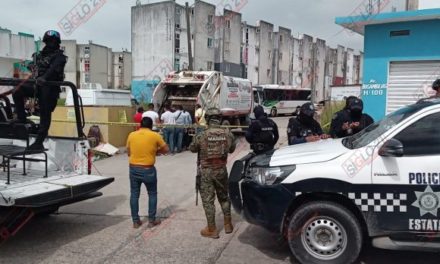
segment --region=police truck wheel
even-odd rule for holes
[[[277,115],[277,109],[276,108],[272,108],[270,114],[271,117],[276,117]]]
[[[357,258],[360,252],[362,245],[362,233],[360,225],[357,219],[351,212],[340,205],[332,202],[320,201],[307,203],[303,205],[292,214],[288,229],[288,240],[290,249],[295,257],[302,263],[325,264],[353,263]]]

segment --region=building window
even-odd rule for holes
[[[230,20],[226,20],[226,25],[229,30],[231,27],[231,21]]]
[[[177,48],[175,48],[175,53],[179,54],[180,52],[180,48],[175,47]]]
[[[175,24],[176,29],[180,29],[180,24]]]
[[[229,73],[230,71],[230,64],[226,64],[225,67],[225,72]]]
[[[212,48],[213,46],[213,39],[212,38],[208,38],[207,44],[208,48]]]
[[[208,24],[213,24],[213,15],[208,15]]]
[[[207,64],[207,70],[209,71],[213,70],[212,69],[213,62],[212,61],[208,61]]]
[[[282,43],[283,41],[283,36],[281,34],[279,37],[279,42]]]
[[[279,54],[279,60],[282,60],[283,56],[283,53],[281,51]]]
[[[268,32],[268,36],[269,40],[272,40],[272,34],[273,36],[272,32]]]
[[[174,67],[175,71],[180,71],[180,59],[179,58],[175,58],[174,65]]]
[[[271,77],[270,73],[271,75],[271,70],[269,69],[267,69],[267,77],[269,78]]]
[[[178,40],[180,40],[180,34],[178,33],[175,34],[175,39]]]

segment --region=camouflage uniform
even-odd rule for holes
[[[225,217],[231,217],[231,206],[228,194],[228,175],[226,166],[228,154],[235,151],[235,146],[234,137],[228,129],[223,129],[219,127],[219,120],[212,119],[208,121],[208,129],[194,137],[193,141],[190,146],[191,153],[199,153],[199,157],[201,178],[200,193],[207,220],[209,226],[215,226],[215,208],[214,201],[216,194]],[[207,115],[211,111],[207,110]]]

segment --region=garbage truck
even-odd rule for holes
[[[152,100],[156,110],[160,113],[163,112],[165,104],[176,105],[180,105],[187,111],[193,115],[197,104],[200,104],[204,110],[214,107],[219,108],[222,114],[222,125],[226,126],[230,125],[245,126],[249,123],[249,115],[252,111],[253,107],[253,98],[252,85],[249,80],[240,78],[224,76],[221,72],[213,71],[183,71],[170,73],[154,90]]]

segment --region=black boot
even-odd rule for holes
[[[27,148],[30,151],[41,151],[45,150],[43,143],[43,141],[38,138],[37,137],[36,141]]]

